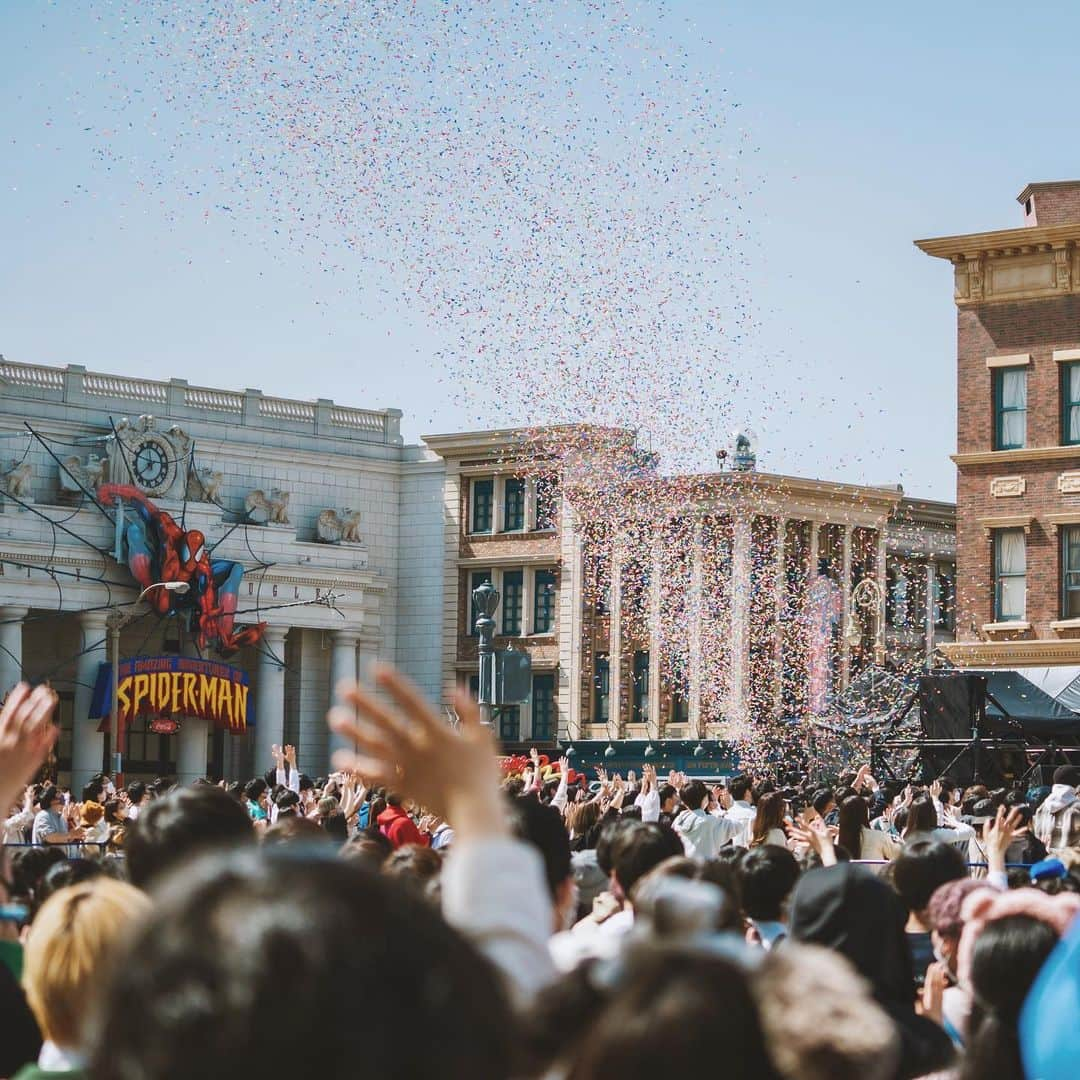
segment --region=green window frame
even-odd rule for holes
[[[555,673],[534,674],[532,689],[532,739],[552,742],[555,736],[555,709],[554,705],[555,687]]]
[[[541,476],[535,480],[535,531],[549,531],[556,529],[557,515],[556,482],[553,477]]]
[[[649,683],[650,655],[648,650],[639,650],[634,653],[633,664],[633,690],[632,715],[634,723],[643,724],[649,722],[649,695],[650,687]]]
[[[499,708],[498,722],[499,738],[505,742],[515,742],[520,741],[520,705],[507,705]]]
[[[593,722],[599,724],[607,724],[610,716],[610,662],[608,654],[599,654],[595,655],[594,668]]]
[[[494,480],[489,478],[476,478],[471,481],[472,509],[470,532],[475,533],[488,533],[492,532],[493,512]]]
[[[996,622],[1024,621],[1026,611],[1026,546],[1024,529],[1000,529],[994,533],[994,617]]]
[[[524,576],[522,570],[504,571],[502,578],[502,595],[501,599],[502,613],[502,635],[507,636],[520,636],[522,632],[523,600],[523,592]]]
[[[994,412],[994,450],[1004,450],[1025,448],[1027,441],[1027,366],[997,368],[993,370]]]
[[[1080,526],[1070,526],[1061,529],[1061,580],[1062,584],[1061,615],[1063,619],[1080,618]]]
[[[539,634],[552,632],[554,628],[556,601],[556,577],[554,571],[548,570],[536,570],[534,581],[535,585],[533,609],[533,633]]]
[[[1061,445],[1080,445],[1080,361],[1060,364],[1061,399],[1062,407],[1061,430]]]
[[[482,583],[492,583],[492,571],[489,569],[473,570],[469,577],[470,586],[467,600],[468,614],[468,635],[474,637],[478,636],[476,628],[477,614],[472,601],[472,594]]]
[[[505,481],[504,494],[504,517],[503,532],[522,531],[525,526],[525,480],[518,478],[509,478]]]

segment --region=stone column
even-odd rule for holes
[[[71,785],[74,797],[78,797],[83,785],[95,774],[103,770],[104,734],[98,731],[101,720],[88,716],[100,665],[108,660],[108,644],[107,611],[86,611],[79,615],[81,652],[76,661],[73,712],[72,778]]]
[[[559,647],[558,697],[560,714],[556,721],[557,734],[565,734],[572,738],[580,738],[581,730],[582,676],[582,654],[585,646],[583,623],[584,588],[584,551],[583,540],[568,500],[565,500],[561,519],[564,536],[563,549],[570,544],[570,566],[569,583],[565,577],[566,560],[564,555],[563,569],[559,584],[559,598],[556,630]],[[567,680],[569,695],[562,694],[562,681]],[[568,604],[563,601],[567,593]]]
[[[776,520],[775,577],[775,622],[774,659],[776,675],[776,682],[774,692],[774,715],[780,717],[783,713],[783,681],[786,592],[786,571],[785,552],[787,519],[781,515]]]
[[[841,628],[841,688],[845,688],[849,685],[851,668],[851,650],[847,640],[847,629],[852,620],[851,592],[852,588],[852,525],[846,524],[843,530],[842,553],[842,579],[841,583],[843,602],[843,612]]]
[[[879,639],[882,647],[886,649],[886,642],[887,628],[885,624],[885,618],[887,587],[887,578],[886,574],[887,558],[885,528],[884,523],[878,529],[877,533],[876,556],[876,578],[881,597],[881,603],[875,615],[875,662],[880,664],[884,663],[884,657],[877,655],[876,644]]]
[[[181,722],[181,729],[177,736],[177,779],[182,784],[187,784],[206,776],[207,760],[208,720],[187,715]],[[258,767],[260,763],[255,761],[255,775],[260,775],[266,769]]]
[[[689,610],[689,667],[688,708],[689,736],[699,739],[705,738],[705,726],[702,715],[702,621],[704,612],[703,593],[702,541],[703,527],[701,519],[696,518],[693,527],[691,557],[691,576]]]
[[[662,563],[660,546],[657,544],[652,547],[650,554],[651,560],[649,582],[650,587],[649,606],[649,688],[648,700],[649,724],[645,726],[652,731],[658,740],[661,736],[660,697],[661,607],[661,577]]]
[[[746,682],[748,669],[751,568],[751,521],[749,517],[737,516],[733,525],[733,552],[731,576],[731,647],[729,710],[731,717],[741,724],[747,717],[747,705]]]
[[[621,619],[621,574],[623,553],[621,540],[617,534],[613,538],[611,566],[611,588],[609,608],[609,716],[606,735],[610,734],[614,724],[615,738],[619,736],[621,725],[621,666],[622,648]]]
[[[260,776],[274,765],[270,747],[276,744],[281,746],[284,741],[285,685],[285,644],[288,627],[268,625],[258,648],[257,679],[255,689],[254,714],[255,718],[253,775]]]
[[[0,612],[0,700],[22,679],[22,643],[23,621],[29,614],[29,609],[24,607],[1,607]]]
[[[928,661],[932,658],[935,646],[934,593],[936,581],[936,564],[933,558],[929,558],[927,564],[925,612],[925,653]]]
[[[336,704],[336,687],[341,680],[357,680],[357,656],[358,630],[336,630],[331,632],[332,648],[330,662],[329,706]],[[334,750],[351,748],[351,742],[331,731],[329,742],[329,757],[332,761]]]

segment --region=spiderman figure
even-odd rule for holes
[[[128,500],[136,515],[124,525],[124,540],[128,568],[143,589],[157,582],[186,582],[190,588],[185,595],[159,588],[147,594],[146,600],[161,615],[190,610],[190,626],[200,650],[214,646],[226,657],[245,645],[255,644],[262,637],[266,623],[234,629],[234,622],[243,570],[240,564],[225,560],[212,560],[206,552],[204,534],[197,530],[183,530],[168,513],[158,508],[138,489],[129,485],[107,484],[98,488],[98,497],[104,507],[112,505],[118,500]]]

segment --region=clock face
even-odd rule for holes
[[[164,446],[153,440],[146,440],[138,447],[134,455],[133,470],[137,482],[144,488],[150,490],[157,489],[165,483],[169,470],[169,456]]]

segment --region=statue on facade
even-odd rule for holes
[[[223,472],[203,466],[189,469],[187,477],[186,490],[186,498],[191,501],[214,503],[218,503],[218,494],[223,481]]]
[[[332,543],[358,544],[363,540],[359,533],[360,511],[345,507],[341,512],[331,509],[325,509],[317,517],[317,534],[319,542]]]
[[[33,496],[32,486],[33,470],[32,462],[26,460],[19,462],[12,460],[3,475],[3,490],[14,498],[25,500],[32,500]]]
[[[258,489],[249,492],[245,499],[245,510],[248,516],[253,519],[257,513],[263,517],[265,523],[286,526],[290,524],[287,511],[290,497],[290,493],[276,488],[270,490],[269,495]]]
[[[65,458],[59,471],[59,481],[61,493],[65,495],[82,495],[93,492],[108,479],[108,459],[91,453],[84,462],[78,455],[72,455]]]

